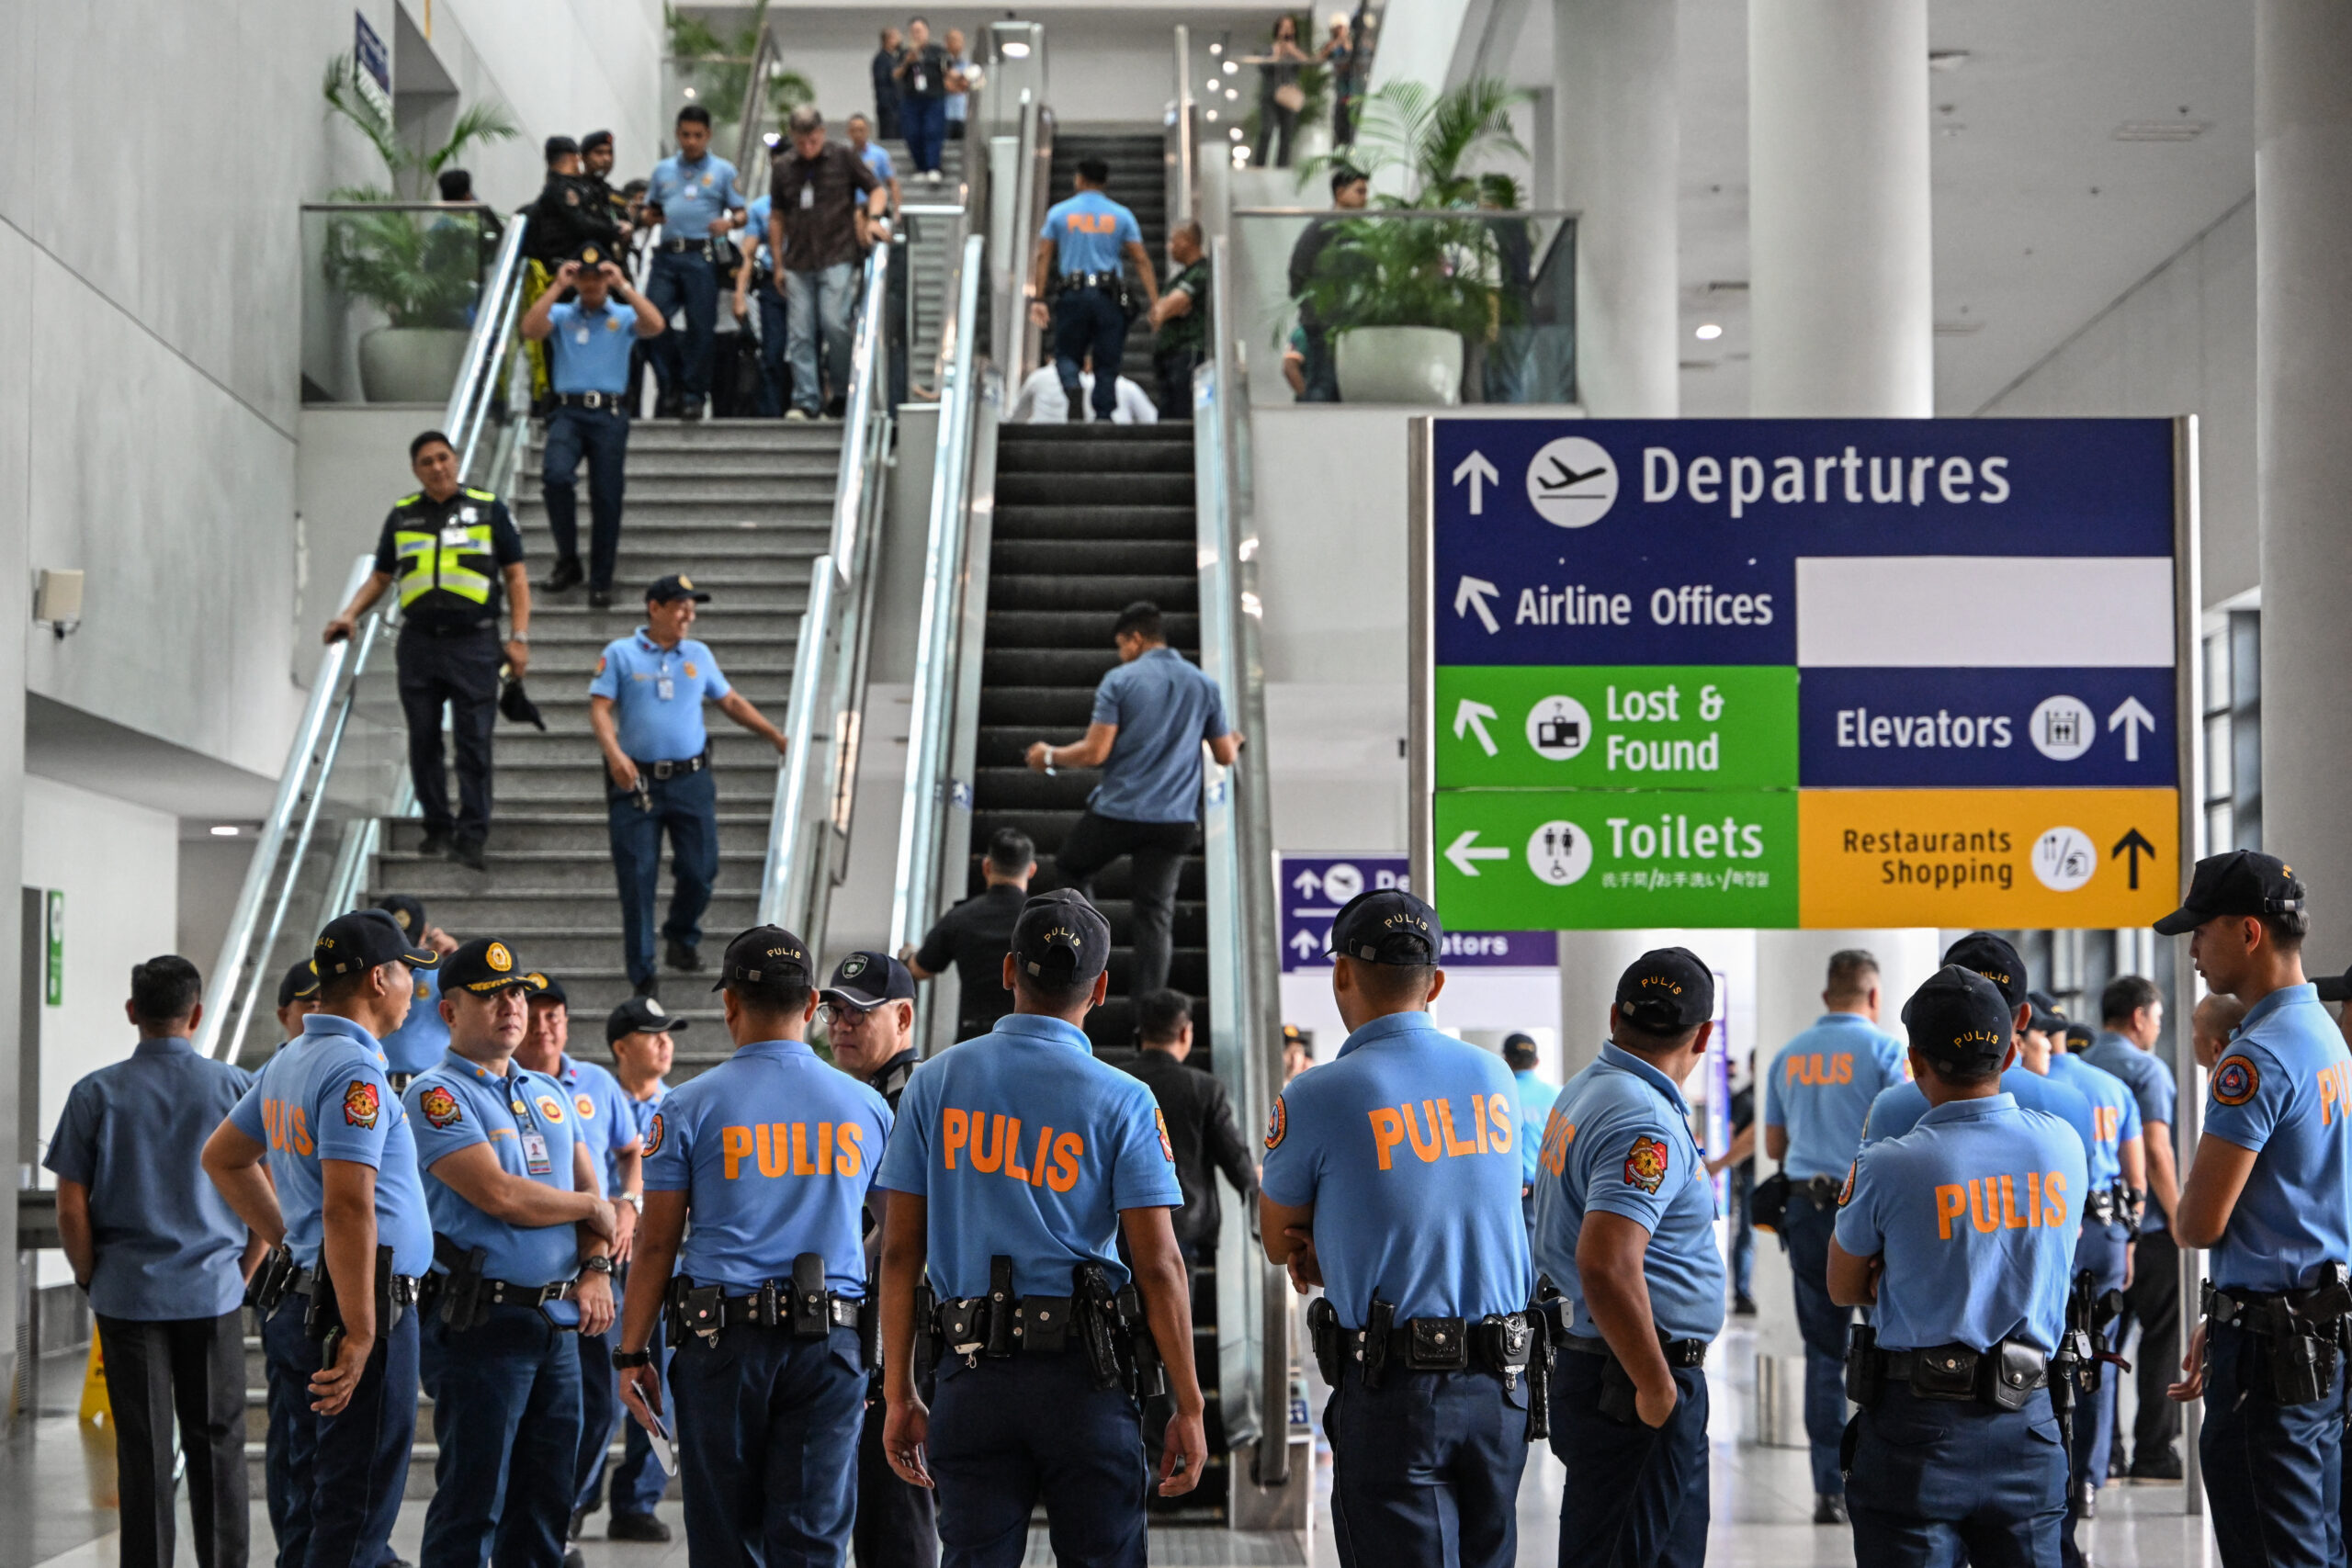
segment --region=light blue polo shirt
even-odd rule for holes
[[[241,1265],[248,1230],[198,1165],[207,1138],[234,1110],[254,1080],[244,1069],[200,1056],[185,1037],[141,1037],[130,1056],[82,1077],[70,1091],[42,1163],[58,1177],[86,1188],[95,1260],[87,1292],[93,1311],[107,1317],[144,1321],[214,1318],[237,1310],[245,1292]]]
[[[813,1251],[824,1256],[829,1290],[844,1297],[864,1298],[867,1283],[861,1214],[893,1121],[880,1094],[824,1063],[803,1042],[778,1040],[741,1045],[730,1058],[669,1092],[649,1124],[645,1190],[685,1192],[690,1224],[677,1269],[698,1285],[718,1284],[741,1294],[772,1280],[789,1283],[797,1257]]]
[[[452,1154],[486,1143],[504,1172],[563,1192],[575,1191],[574,1152],[581,1123],[568,1110],[564,1089],[550,1077],[512,1066],[503,1077],[451,1050],[438,1065],[411,1082],[402,1098],[416,1135],[433,1228],[464,1251],[485,1250],[484,1275],[517,1285],[539,1286],[571,1279],[578,1271],[580,1235],[576,1222],[528,1228],[486,1214],[432,1172],[434,1166]],[[526,1139],[544,1139],[546,1169],[532,1171]],[[571,1303],[551,1303],[548,1310],[561,1321],[571,1321]]]
[[[2091,1106],[2083,1096],[2066,1084],[2033,1072],[2017,1063],[2001,1075],[1999,1089],[2024,1109],[2037,1111],[2058,1119],[2074,1132],[2083,1149],[2086,1165],[2097,1136]],[[1863,1147],[1906,1134],[1928,1111],[1927,1097],[1915,1082],[1904,1082],[1883,1092],[1871,1105],[1864,1134]]]
[[[581,300],[557,304],[550,310],[551,386],[558,394],[605,393],[618,395],[628,390],[631,353],[636,338],[636,314],[633,309],[608,296],[602,310],[593,310]]]
[[[1118,727],[1101,782],[1090,796],[1089,807],[1097,816],[1136,823],[1196,822],[1200,815],[1203,772],[1201,744],[1231,732],[1216,682],[1170,648],[1160,645],[1113,669],[1102,680],[1095,694],[1091,722]]]
[[[657,163],[650,179],[645,200],[662,208],[663,237],[699,240],[707,238],[711,223],[729,209],[743,209],[747,204],[736,188],[737,172],[728,160],[707,152],[701,160],[690,164],[674,154]]]
[[[1690,1128],[1690,1106],[1666,1074],[1613,1043],[1604,1043],[1600,1058],[1571,1079],[1554,1104],[1540,1151],[1543,1172],[1536,1184],[1533,1260],[1571,1303],[1573,1334],[1603,1337],[1588,1308],[1575,1256],[1587,1213],[1600,1211],[1631,1219],[1650,1233],[1643,1267],[1655,1325],[1671,1338],[1713,1340],[1724,1321],[1724,1269],[1713,1228],[1717,1213],[1713,1184]]]
[[[700,755],[708,743],[702,703],[724,698],[730,689],[707,646],[695,638],[684,638],[673,649],[663,649],[641,626],[632,636],[614,640],[605,647],[589,688],[591,694],[614,700],[619,746],[628,756],[637,761],[682,761]]]
[[[669,1091],[667,1084],[657,1080],[650,1096],[645,1100],[638,1100],[623,1090],[623,1098],[636,1123],[642,1149],[650,1153],[649,1141],[654,1118],[665,1103]]]
[[[1398,1321],[1425,1316],[1480,1316],[1524,1311],[1533,1286],[1522,1203],[1518,1090],[1498,1055],[1439,1032],[1427,1011],[1385,1014],[1351,1032],[1334,1060],[1284,1085],[1269,1122],[1261,1188],[1275,1202],[1291,1207],[1314,1206],[1314,1241],[1327,1292],[1343,1326],[1361,1330],[1375,1297],[1393,1305]]]
[[[1126,243],[1142,243],[1139,226],[1132,211],[1100,191],[1083,191],[1049,208],[1038,237],[1054,243],[1057,273],[1062,275],[1118,272],[1124,267],[1123,248]]]
[[[887,186],[895,176],[895,166],[888,152],[877,142],[869,141],[860,156],[878,182]],[[853,198],[853,205],[862,207],[867,198],[861,193]]]
[[[2171,1066],[2114,1032],[2102,1030],[2080,1056],[2085,1062],[2122,1080],[2136,1100],[2143,1129],[2149,1122],[2161,1122],[2169,1127],[2175,1124],[2177,1089]],[[2141,1226],[2142,1234],[2164,1231],[2169,1227],[2162,1210],[2153,1200],[2146,1206]]]
[[[1119,1215],[1126,1210],[1182,1207],[1164,1119],[1148,1085],[1093,1058],[1086,1033],[1067,1021],[1014,1013],[999,1020],[993,1029],[916,1066],[902,1094],[897,1125],[882,1164],[880,1186],[927,1199],[929,1280],[943,1300],[986,1294],[993,1256],[1012,1258],[1015,1294],[1067,1295],[1077,1266],[1099,1262],[1114,1289],[1124,1288],[1130,1275],[1118,1255]]]
[[[304,1033],[272,1055],[230,1116],[243,1134],[264,1145],[294,1259],[304,1268],[318,1268],[323,1234],[322,1159],[345,1160],[376,1169],[375,1198],[379,1244],[392,1247],[395,1274],[421,1277],[433,1261],[432,1230],[411,1121],[387,1082],[385,1060],[376,1039],[356,1021],[315,1012],[304,1017]]]
[[[561,1057],[556,1077],[570,1098],[571,1113],[578,1124],[578,1135],[596,1159],[600,1195],[613,1197],[619,1190],[618,1157],[639,1148],[642,1133],[635,1103],[609,1071],[593,1063],[580,1062],[566,1054]]]
[[[1839,1246],[1856,1258],[1884,1255],[1873,1319],[1882,1349],[1917,1349],[1958,1343],[1983,1351],[2004,1338],[2016,1338],[2049,1354],[2059,1341],[2088,1173],[2081,1141],[2058,1119],[2020,1107],[2011,1094],[1998,1093],[1981,1099],[1951,1101],[1928,1111],[1905,1136],[1870,1144],[1856,1160],[1833,1232]]]
[[[1561,1091],[1544,1080],[1532,1068],[1512,1073],[1517,1091],[1520,1110],[1518,1139],[1521,1156],[1522,1183],[1532,1183],[1535,1179],[1539,1150],[1552,1107]]]
[[[389,1072],[411,1077],[436,1066],[448,1048],[449,1031],[439,1011],[440,986],[437,969],[410,970],[413,989],[410,1010],[401,1026],[379,1043]]]
[[[2316,1283],[2321,1264],[2352,1261],[2352,1056],[2311,983],[2275,990],[2251,1007],[2211,1073],[2203,1133],[2257,1155],[2221,1238],[2210,1250],[2207,1272],[2221,1288],[2263,1292],[2301,1289]]]
[[[747,209],[747,233],[753,237],[748,242],[752,246],[755,265],[772,268],[773,264],[766,238],[769,218],[773,209],[773,195],[763,194],[751,201]]]
[[[2120,1183],[2122,1172],[2120,1151],[2124,1140],[2138,1141],[2143,1126],[2135,1099],[2122,1081],[2060,1048],[2052,1050],[2049,1077],[2079,1092],[2090,1106],[2095,1139],[2089,1150],[2090,1179],[2096,1188]]]
[[[1783,1166],[1788,1175],[1800,1180],[1824,1176],[1842,1179],[1862,1141],[1863,1125],[1879,1093],[1906,1081],[1904,1045],[1860,1013],[1829,1012],[1791,1039],[1773,1057],[1765,1082],[1763,1118],[1766,1127],[1785,1127],[1790,1140]]]

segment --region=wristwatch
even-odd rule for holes
[[[644,1202],[644,1196],[641,1190],[621,1192],[617,1196],[616,1201],[631,1204],[642,1216]]]
[[[616,1348],[610,1354],[611,1365],[617,1370],[626,1370],[651,1365],[654,1354],[650,1348],[629,1351],[623,1350]]]
[[[582,1259],[580,1267],[582,1274],[595,1272],[610,1277],[615,1273],[615,1265],[610,1256],[598,1255]]]

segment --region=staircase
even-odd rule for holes
[[[1101,157],[1109,166],[1108,197],[1134,211],[1159,284],[1167,282],[1166,243],[1168,229],[1164,132],[1157,125],[1134,130],[1057,131],[1053,146],[1050,201],[1057,202],[1073,194],[1073,181],[1080,160]],[[1157,383],[1152,360],[1153,342],[1148,327],[1139,318],[1131,325],[1119,373],[1136,381],[1149,395],[1156,393]],[[1140,279],[1130,262],[1126,267],[1130,288],[1139,290]],[[1190,488],[1184,494],[1189,513]]]
[[[939,375],[938,357],[945,311],[953,308],[946,284],[957,258],[953,254],[956,225],[949,218],[923,217],[910,223],[909,243],[892,257],[908,267],[906,286],[910,290],[911,312],[908,383],[910,396],[937,396]],[[944,205],[956,203],[969,141],[945,141],[941,159],[944,180],[937,186],[911,179],[912,163],[902,143],[893,152],[904,202],[909,205]]]

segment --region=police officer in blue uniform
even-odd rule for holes
[[[308,957],[294,962],[281,978],[277,997],[276,1018],[281,1029],[281,1045],[300,1037],[303,1032],[302,1020],[316,1010],[318,979]]]
[[[2191,933],[2190,958],[2212,991],[2235,997],[2248,1010],[2211,1072],[2203,1133],[2175,1215],[2178,1244],[2210,1249],[2202,1326],[2192,1340],[2175,1398],[2206,1401],[2199,1449],[2215,1535],[2226,1567],[2310,1568],[2344,1562],[2340,1466],[2346,1399],[2341,1340],[2352,1299],[2352,1055],[2301,971],[2305,887],[2278,857],[2241,850],[2199,862],[2184,906],[2154,925],[2159,935]]]
[[[861,1220],[892,1120],[879,1095],[820,1061],[805,1042],[816,1008],[812,960],[797,936],[765,925],[741,933],[728,946],[718,984],[735,1055],[670,1093],[648,1133],[647,1201],[615,1365],[625,1370],[624,1396],[639,1421],[651,1423],[663,1412],[660,1381],[651,1364],[654,1321],[667,1304],[675,1352],[671,1367],[689,1552],[696,1565],[844,1562],[851,1535],[865,1359],[859,1326],[867,1292]]]
[[[280,1568],[366,1568],[386,1561],[413,1443],[418,1364],[415,1283],[433,1260],[433,1237],[411,1122],[389,1084],[379,1040],[401,1023],[413,1001],[412,971],[436,966],[440,955],[410,942],[388,913],[368,909],[329,921],[313,946],[321,999],[300,1039],[279,1049],[205,1146],[203,1168],[247,1225],[275,1249],[254,1283],[269,1388],[268,1485]]]
[[[608,828],[622,905],[627,967],[637,996],[657,993],[653,918],[662,839],[666,830],[673,851],[674,890],[668,918],[662,926],[669,967],[690,974],[704,968],[697,946],[718,864],[715,779],[702,707],[706,699],[783,753],[789,745],[781,732],[725,680],[707,644],[684,636],[708,594],[681,574],[656,580],[646,591],[647,625],[605,647],[590,686],[590,717],[608,774]]]
[[[1846,1523],[1838,1450],[1847,1415],[1841,1375],[1851,1313],[1831,1301],[1826,1284],[1827,1249],[1836,1214],[1836,1196],[1861,1143],[1863,1126],[1877,1094],[1905,1081],[1900,1043],[1878,1027],[1880,968],[1871,953],[1851,948],[1835,953],[1828,962],[1822,1018],[1794,1036],[1772,1057],[1764,1079],[1764,1153],[1781,1163],[1787,1198],[1778,1230],[1791,1267],[1798,1322],[1805,1348],[1805,1422],[1811,1454],[1816,1525]]]
[[[1600,1057],[1569,1082],[1554,1106],[1540,1151],[1534,1262],[1563,1292],[1552,1384],[1551,1446],[1567,1471],[1559,1532],[1559,1564],[1695,1568],[1703,1562],[1711,1511],[1706,1437],[1709,1403],[1703,1359],[1724,1318],[1724,1270],[1713,1233],[1716,1197],[1679,1088],[1709,1051],[1715,997],[1713,972],[1686,948],[1647,952],[1621,976]],[[1871,1048],[1859,1032],[1838,1042],[1856,1050]]]
[[[743,224],[746,202],[736,187],[737,172],[729,161],[710,153],[711,117],[703,106],[691,103],[679,111],[673,130],[679,152],[655,164],[643,199],[646,220],[662,226],[646,291],[656,314],[663,322],[683,310],[686,324],[682,337],[665,333],[652,344],[651,356],[660,386],[660,412],[698,420],[708,390],[721,272],[717,246],[726,234]]]
[[[1029,295],[1031,319],[1037,327],[1053,329],[1050,346],[1057,373],[1067,397],[1069,421],[1080,423],[1086,418],[1080,374],[1090,355],[1098,369],[1092,397],[1096,419],[1107,428],[1117,407],[1116,384],[1128,326],[1124,265],[1127,260],[1135,264],[1148,310],[1159,302],[1153,265],[1132,210],[1107,197],[1108,164],[1099,157],[1080,160],[1074,179],[1075,195],[1049,208],[1035,250]],[[1058,292],[1049,309],[1046,299],[1048,273],[1058,278]]]
[[[439,1010],[439,970],[435,968],[414,971],[413,1004],[403,1023],[379,1042],[394,1092],[401,1092],[415,1075],[439,1064],[447,1049],[448,1031]],[[413,896],[396,893],[380,897],[373,907],[390,915],[409,942],[446,957],[456,950],[456,942],[428,920],[424,904]]]
[[[1023,1561],[1031,1511],[1044,1502],[1057,1562],[1091,1568],[1143,1568],[1148,1476],[1139,1402],[1166,1388],[1175,1405],[1164,1433],[1159,1492],[1172,1497],[1193,1490],[1204,1464],[1204,1402],[1193,1370],[1188,1277],[1170,1214],[1182,1201],[1170,1143],[1148,1086],[1092,1057],[1081,1021],[1107,995],[1108,921],[1073,889],[1028,899],[1016,923],[1003,974],[1015,1008],[990,1031],[917,1066],[906,1089],[879,1181],[888,1191],[881,1259],[887,1457],[903,1480],[936,1489],[944,1560],[956,1568],[1011,1568]],[[936,1395],[928,1408],[917,1386],[935,1357]]]
[[[1308,1313],[1317,1357],[1334,1391],[1324,1417],[1332,1450],[1334,1539],[1342,1563],[1501,1568],[1516,1557],[1515,1498],[1526,1455],[1533,1363],[1532,1278],[1521,1203],[1516,1085],[1498,1056],[1438,1032],[1427,1009],[1443,989],[1442,927],[1428,904],[1401,889],[1362,893],[1337,911],[1332,931],[1333,994],[1350,1033],[1336,1060],[1285,1085],[1269,1119],[1261,1201],[1261,1235],[1270,1258],[1289,1268],[1299,1289],[1323,1284],[1325,1304]]]
[[[620,531],[629,423],[628,394],[634,344],[661,334],[665,321],[644,296],[634,291],[610,250],[593,243],[560,265],[548,288],[533,303],[519,324],[524,339],[548,344],[551,390],[543,453],[542,494],[558,555],[551,575],[540,585],[548,592],[569,591],[584,578],[578,550],[576,473],[583,455],[588,459],[592,515],[591,556],[585,576],[592,608],[609,607]]]
[[[670,1014],[656,998],[633,998],[612,1010],[605,1021],[605,1037],[615,1060],[614,1073],[638,1134],[640,1152],[639,1196],[631,1209],[641,1224],[643,1151],[668,1091],[663,1079],[674,1058],[673,1032],[692,1027],[692,1019]],[[611,1473],[612,1509],[605,1539],[664,1543],[672,1539],[671,1527],[654,1515],[670,1478],[645,1427],[623,1415],[623,1459]],[[670,1355],[657,1321],[652,1343],[668,1399],[666,1379]],[[594,1506],[593,1490],[581,1506]],[[617,1348],[617,1325],[609,1337]]]
[[[1860,1409],[1848,1436],[1848,1497],[1858,1562],[1883,1568],[1971,1562],[1979,1568],[2054,1564],[2065,1514],[2066,1453],[2049,1384],[2069,1370],[2058,1362],[2087,1165],[2079,1138],[2055,1118],[2019,1106],[1999,1074],[2014,1055],[2014,1010],[1990,979],[1951,963],[1923,985],[1904,1009],[1911,1066],[1931,1106],[1909,1134],[1863,1148],[1847,1181],[1830,1251],[1829,1289],[1841,1304],[1872,1308],[1872,1325],[1856,1330],[1849,1359],[1849,1392]]]
[[[434,1404],[436,1487],[426,1514],[420,1568],[477,1568],[487,1560],[543,1567],[560,1562],[574,1493],[581,1426],[580,1363],[571,1334],[600,1335],[612,1322],[612,1206],[599,1196],[598,1160],[560,1083],[514,1060],[528,1027],[533,978],[503,942],[482,937],[462,945],[444,964],[442,1009],[451,1039],[444,1062],[412,1081],[402,1099],[416,1135],[434,1230],[435,1269],[422,1295],[422,1379]]]

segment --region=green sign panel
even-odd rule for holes
[[[1792,789],[1798,784],[1798,673],[1793,666],[1574,667],[1442,666],[1435,671],[1436,765],[1444,788],[1708,789]]]
[[[1798,905],[1797,795],[1792,790],[1637,791],[1449,789],[1434,798],[1437,903],[1449,923],[1464,929],[1555,930],[1795,925]]]

